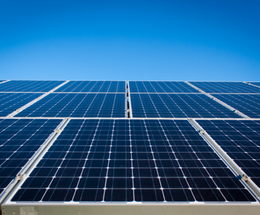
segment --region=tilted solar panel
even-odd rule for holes
[[[260,188],[260,121],[246,120],[237,121],[219,120],[213,120],[209,121],[203,120],[199,120],[198,122],[207,132],[221,147],[242,169],[256,184]]]
[[[40,147],[61,121],[61,120],[31,119],[1,119],[0,122],[0,195],[8,185],[25,165],[28,161]]]
[[[56,90],[55,92],[125,92],[126,90],[126,85],[125,81],[70,81],[65,85]]]
[[[203,94],[143,94],[131,94],[131,101],[132,111],[133,117],[143,117],[150,118],[148,117],[175,118],[184,118],[188,117],[201,118],[217,118],[215,117],[224,118],[240,118],[240,116]]]
[[[165,120],[71,120],[64,130],[43,157],[13,197],[11,202],[66,202],[70,201],[77,202],[109,202],[113,201],[138,202],[192,202],[196,201],[203,202],[246,202],[257,201],[218,156],[186,120],[179,121]]]
[[[38,97],[42,95],[43,94],[37,93],[0,93],[0,116],[6,116],[21,107],[30,102]]]
[[[212,95],[229,105],[243,113],[248,116],[252,118],[259,118],[260,116],[260,94],[212,94]]]
[[[207,93],[260,93],[260,88],[252,86],[242,82],[189,82]]]
[[[198,93],[198,91],[184,82],[180,82],[160,81],[129,81],[130,92],[132,93],[141,92],[154,92],[163,93],[161,92],[170,93],[190,93],[195,92],[193,93]]]
[[[125,94],[103,93],[52,93],[37,102],[24,110],[15,116],[24,117],[26,116],[31,117],[125,117]]]
[[[8,81],[8,82],[0,84],[0,91],[7,92],[47,92],[58,86],[64,82],[65,81]]]

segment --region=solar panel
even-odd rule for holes
[[[244,83],[242,82],[189,82],[207,93],[260,93],[260,88],[255,87]]]
[[[198,91],[184,82],[180,82],[160,81],[129,81],[129,85],[131,93],[142,92],[156,92],[160,93],[164,92],[173,93],[171,92],[178,93],[190,93],[195,92],[193,93],[198,93]]]
[[[260,121],[246,120],[241,121],[221,120],[214,120],[208,121],[200,120],[199,123],[207,132],[221,147],[242,169],[255,183],[260,188],[260,142],[259,144],[260,136]]]
[[[51,90],[64,82],[65,81],[18,81],[12,80],[14,81],[9,81],[5,83],[0,84],[0,93],[1,91],[6,92],[47,92]]]
[[[15,116],[22,117],[78,117],[125,117],[125,94],[105,93],[52,93],[47,96],[32,105],[21,112]]]
[[[125,92],[126,88],[126,84],[125,81],[70,81],[65,85],[56,90],[56,92]]]
[[[0,197],[1,194],[18,173],[44,142],[45,140],[53,131],[62,120],[50,120],[42,119],[38,120],[26,119],[1,119],[0,122]]]
[[[16,202],[55,202],[60,201],[89,202],[103,202],[120,201],[131,202],[135,201],[146,202],[201,202],[251,202],[256,200],[211,148],[186,120],[179,121],[165,120],[71,120],[64,130],[42,158],[14,196],[11,201]]]
[[[42,95],[43,94],[37,93],[0,93],[0,116],[6,116],[19,108],[30,102],[38,97]]]
[[[243,113],[248,116],[254,118],[259,118],[260,116],[260,94],[212,94],[212,95],[229,105]]]
[[[143,94],[139,94],[131,94],[131,99],[132,111],[133,117],[145,117],[178,118],[186,117],[203,118],[201,117],[210,118],[217,118],[215,117],[224,118],[239,118],[241,117],[203,94]]]

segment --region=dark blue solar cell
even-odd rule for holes
[[[55,120],[37,119],[33,120],[25,119],[5,119],[0,121],[0,152],[2,156],[0,156],[0,190],[4,190],[7,186],[14,178],[28,161],[34,154],[58,125],[62,120]],[[31,138],[32,139],[36,140],[32,143],[30,142]]]
[[[260,88],[255,87],[244,83],[242,82],[189,82],[207,93],[260,93]]]
[[[130,189],[107,189],[106,192],[105,201],[133,201],[133,191]]]
[[[56,92],[115,92],[120,92],[124,93],[126,90],[126,83],[123,81],[70,81],[63,86],[57,89]]]
[[[78,93],[52,93],[37,102],[31,106],[21,112],[16,116],[25,117],[23,116],[34,117],[96,117],[125,117],[125,94],[114,94],[110,93],[104,94],[105,93],[96,94],[92,93],[88,94]]]
[[[0,93],[0,116],[6,116],[16,110],[20,108],[33,100],[42,95],[43,94],[37,93]]]
[[[195,89],[184,82],[180,82],[160,81],[130,81],[129,84],[130,92],[133,93],[137,93],[137,92],[141,93],[145,93],[150,92],[150,93],[154,92],[163,93],[172,93],[170,92],[179,93],[190,93],[195,92],[193,93],[198,93],[198,90]]]
[[[132,111],[133,117],[142,117],[149,118],[147,117],[156,118],[185,118],[189,117],[198,118],[239,118],[241,117],[230,110],[206,96],[202,94],[131,94],[131,99]]]
[[[224,121],[220,120],[216,120],[208,121],[200,120],[199,123],[217,143],[221,146],[223,150],[227,152],[230,157],[235,161],[256,184],[260,187],[260,170],[259,172],[260,164],[260,152],[259,148],[260,146],[259,142],[260,138],[260,122],[258,121],[245,120],[237,121],[226,120]]]
[[[213,96],[214,96],[227,104],[238,110],[248,116],[254,118],[259,118],[260,116],[260,94],[213,94]]]
[[[47,92],[53,89],[63,83],[65,81],[10,81],[0,84],[0,91],[7,92]]]
[[[170,120],[107,120],[71,120],[29,176],[15,195],[11,201],[73,201],[77,202],[86,201],[104,202],[119,201],[144,201],[148,202],[201,201],[255,201],[248,191],[212,149],[193,128],[187,120],[174,121]],[[90,140],[86,146],[76,144],[80,141],[84,142],[82,138]],[[229,190],[237,194],[236,190],[240,190],[241,197],[233,197]],[[39,193],[34,193],[35,189],[39,189]],[[122,145],[120,139],[124,139]]]

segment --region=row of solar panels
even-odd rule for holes
[[[199,93],[192,85],[208,93],[260,93],[260,82],[253,82],[249,83],[239,82],[193,82],[171,81],[129,81],[129,88],[131,93]],[[122,93],[126,92],[126,81],[58,81],[23,81],[9,80],[7,81],[0,81],[0,92],[48,92],[54,88],[59,87],[54,91],[57,92],[105,92]]]
[[[222,202],[258,202],[260,197],[249,188],[240,174],[236,172],[210,143],[205,141],[202,134],[195,129],[192,121],[186,120],[112,119],[73,119],[69,120],[49,119],[0,119],[0,196],[6,195],[11,186],[16,185],[16,187],[9,197],[7,204],[27,202],[33,203],[56,202],[108,202],[115,201],[134,202]],[[260,185],[260,121],[254,120],[197,120],[197,122],[235,162],[253,181],[259,189]]]
[[[202,93],[185,94],[149,93],[130,93],[130,102],[129,109],[133,117],[150,118],[232,118],[247,117],[256,118],[260,117],[260,94],[213,94],[209,95]],[[127,107],[127,94],[117,93],[48,93],[44,94],[40,93],[0,93],[0,116],[5,117],[9,115],[20,117],[119,117],[126,117]],[[237,110],[245,115],[238,114],[233,110]],[[223,106],[219,100],[225,103]]]

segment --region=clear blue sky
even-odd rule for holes
[[[85,1],[23,0],[0,0],[0,79],[4,79],[95,80],[210,80],[243,81],[260,81],[260,0],[191,0],[145,1],[125,0],[117,1],[109,0],[105,1],[93,0]]]

